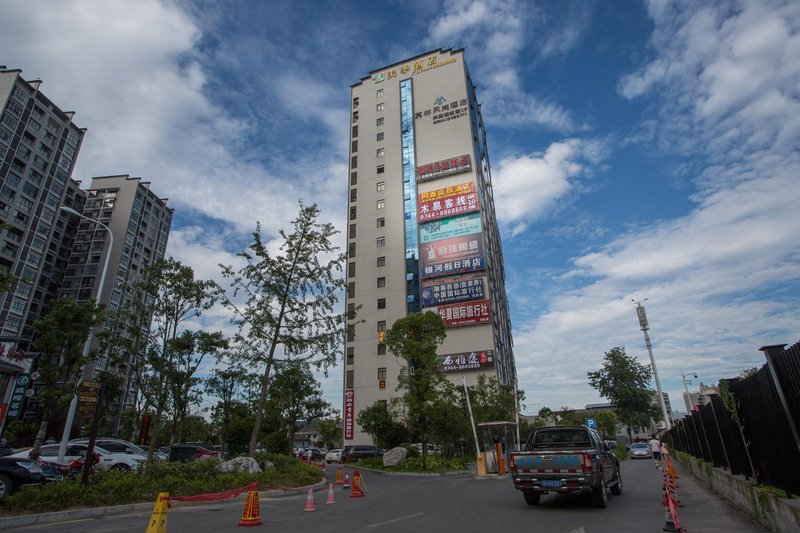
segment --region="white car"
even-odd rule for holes
[[[325,461],[329,464],[333,462],[341,463],[341,455],[342,449],[331,449],[326,453],[325,457]]]
[[[147,454],[147,450],[137,445],[122,439],[102,437],[97,437],[95,446],[99,446],[112,453],[131,454],[146,458]],[[154,449],[153,458],[155,462],[163,462],[168,461],[169,455]],[[87,438],[69,440],[70,444],[74,443],[87,444],[89,439]]]
[[[100,462],[98,466],[103,468],[120,471],[138,471],[145,458],[139,455],[123,453],[113,453],[96,445],[94,449],[100,457]],[[83,443],[68,443],[64,461],[65,463],[78,458],[87,451],[87,444]],[[60,444],[51,444],[41,446],[40,459],[53,463],[57,462]],[[9,457],[28,458],[31,450],[30,449],[10,455]]]

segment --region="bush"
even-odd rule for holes
[[[289,456],[264,453],[257,456],[259,462],[265,459],[271,461],[275,467],[261,473],[223,472],[218,470],[219,460],[204,460],[187,463],[166,463],[147,465],[143,471],[137,474],[122,472],[99,470],[93,473],[88,486],[82,487],[78,480],[68,479],[51,483],[41,487],[31,487],[6,497],[2,509],[2,514],[19,514],[48,512],[72,508],[103,506],[155,501],[159,492],[167,492],[173,496],[188,496],[226,491],[257,483],[262,490],[310,485],[320,480],[320,468],[301,463]]]

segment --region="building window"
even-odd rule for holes
[[[352,202],[356,202],[357,200],[357,189],[353,188],[350,192],[350,201]]]
[[[356,243],[349,243],[348,246],[348,257],[353,258],[356,254]]]
[[[350,262],[348,265],[348,277],[355,277],[355,274],[356,266],[355,262]]]
[[[353,140],[351,143],[351,153],[354,153],[358,151],[358,140]]]
[[[346,388],[351,390],[354,386],[354,372],[353,370],[350,370],[346,371]]]
[[[350,220],[355,220],[357,215],[357,210],[356,206],[351,206],[350,209]]]
[[[377,266],[378,268],[385,267],[385,256],[382,256],[377,258]]]
[[[386,208],[385,207],[385,200],[383,199],[379,200],[378,200],[376,205],[378,210]]]
[[[350,282],[348,283],[347,292],[347,297],[350,298],[354,298],[355,290],[355,282]]]
[[[386,299],[384,298],[379,298],[381,299],[377,299],[377,309],[385,309],[386,307]]]
[[[377,322],[377,331],[380,332],[385,332],[386,330],[386,321],[384,320],[382,320]]]
[[[376,136],[376,141],[380,142],[384,140],[384,132],[378,132]]]
[[[351,159],[351,169],[353,169],[357,168],[357,156],[352,156]]]
[[[356,224],[354,223],[352,224],[350,224],[349,231],[349,237],[350,239],[354,239],[356,236]]]
[[[384,89],[378,89],[376,92],[376,97],[378,98],[382,98],[384,95]]]
[[[379,181],[381,182],[377,182],[376,187],[376,191],[378,191],[379,192],[384,190],[385,188],[385,182],[383,181]]]
[[[382,117],[378,117],[376,121],[376,126],[383,126],[384,124],[384,118]]]
[[[347,342],[353,342],[355,338],[355,325],[351,324],[347,326]]]
[[[385,168],[384,165],[378,165],[376,170],[377,174],[381,174],[385,172]]]
[[[377,227],[384,227],[385,225],[385,218],[383,217],[381,217],[377,219]]]
[[[386,377],[387,373],[387,369],[385,367],[381,368],[377,368],[377,377],[379,380],[383,380],[387,379]]]
[[[348,303],[347,310],[347,317],[350,321],[351,320],[355,318],[356,309],[355,307],[355,303]]]
[[[352,122],[354,123],[358,121],[358,111],[354,111],[352,114]]]
[[[376,243],[377,243],[377,247],[384,247],[385,245],[385,237],[383,236],[379,237],[378,236]]]
[[[377,278],[377,287],[380,288],[384,288],[386,285],[386,278],[384,277],[381,277]]]
[[[346,357],[346,364],[350,365],[354,364],[354,347],[349,347],[347,348]]]
[[[379,148],[376,152],[376,157],[384,157],[385,155],[385,149],[383,148]]]
[[[385,106],[385,104],[381,102],[376,105],[376,111],[378,111],[379,112],[384,110]]]
[[[352,128],[352,137],[354,138],[358,137],[358,125],[354,125]]]
[[[377,346],[377,354],[380,355],[385,355],[386,353],[386,344],[384,343],[379,343]]]
[[[351,172],[350,180],[350,184],[352,185],[356,185],[357,183],[357,172]]]
[[[353,100],[353,107],[354,109],[358,107],[359,103],[359,99],[358,97],[354,97]]]

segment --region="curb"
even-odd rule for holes
[[[51,512],[29,515],[17,515],[0,517],[0,531],[36,525],[42,525],[75,520],[87,519],[149,511],[153,509],[154,502],[144,502],[146,503],[125,504],[121,505]],[[316,490],[327,487],[327,481],[323,480],[313,485],[294,488],[259,491],[259,500],[284,497],[306,493],[309,488]],[[172,508],[180,508],[234,501],[240,497],[219,501],[173,502]]]
[[[468,475],[471,473],[467,470],[440,472],[405,472],[397,471],[399,472],[381,470],[363,467],[350,466],[355,470],[362,470],[389,476],[398,477],[442,477],[449,476]]]

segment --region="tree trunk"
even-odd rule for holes
[[[41,447],[44,441],[49,421],[49,413],[45,413],[36,436],[33,447],[29,455],[30,458],[34,459],[38,459],[41,454]]]

